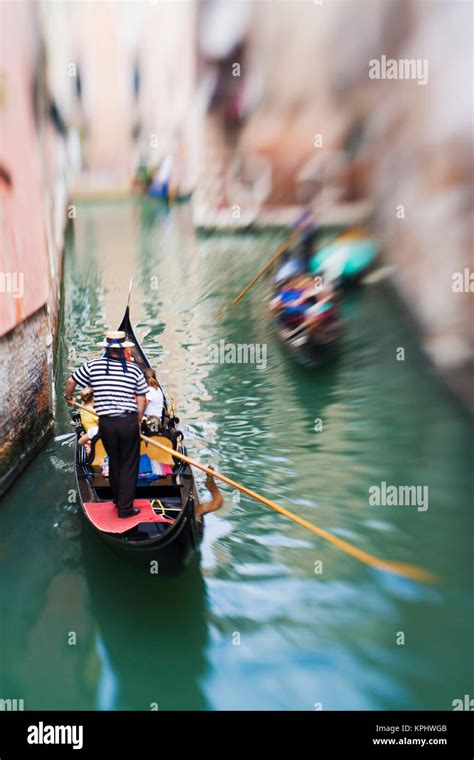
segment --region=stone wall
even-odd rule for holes
[[[42,308],[2,337],[0,349],[2,354],[0,365],[0,416],[2,423],[0,429],[0,495],[4,492],[45,442],[53,429],[52,402],[52,370],[53,356],[49,326],[49,320],[46,308]]]

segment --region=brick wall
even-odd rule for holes
[[[2,358],[0,365],[0,496],[10,486],[16,476],[23,470],[51,433],[54,424],[51,409],[52,381],[52,350],[47,310],[43,307],[5,335],[0,338],[0,351]]]

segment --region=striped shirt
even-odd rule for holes
[[[125,373],[120,359],[109,358],[109,375],[106,374],[107,364],[107,359],[104,357],[86,362],[71,375],[72,379],[81,387],[92,387],[94,395],[93,404],[94,410],[99,416],[116,415],[126,412],[138,412],[135,395],[145,395],[149,389],[142,371],[137,365],[131,362],[127,362],[127,372]]]

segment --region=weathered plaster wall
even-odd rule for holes
[[[33,3],[2,3],[0,31],[0,169],[0,355],[0,496],[50,435],[53,425],[53,338],[58,320],[62,253],[67,201],[66,155],[62,139],[49,118],[50,101],[44,74],[45,63]]]

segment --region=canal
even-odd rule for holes
[[[420,355],[402,311],[382,281],[348,294],[343,306],[345,330],[340,357],[320,371],[309,371],[291,362],[275,337],[265,304],[269,281],[261,281],[237,307],[229,303],[282,241],[276,232],[195,236],[188,206],[174,206],[169,213],[147,200],[81,202],[65,254],[57,390],[57,434],[4,497],[0,510],[0,665],[1,697],[24,699],[25,709],[451,709],[452,701],[472,691],[470,647],[472,643],[472,564],[468,544],[472,510],[471,442],[467,415],[439,384]],[[92,355],[106,328],[115,329],[123,315],[130,277],[134,278],[130,309],[138,336],[153,362],[169,398],[174,398],[190,454],[357,546],[386,559],[419,564],[437,575],[435,585],[423,585],[369,568],[268,509],[226,489],[224,510],[206,518],[206,535],[201,560],[178,579],[148,578],[115,558],[81,522],[75,491],[70,418],[62,398],[62,385],[70,370]],[[428,486],[426,507],[369,505],[369,488],[380,483]],[[208,352],[222,340],[227,344],[253,343],[266,347],[260,364],[211,363]]]

